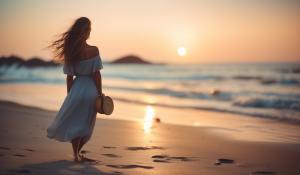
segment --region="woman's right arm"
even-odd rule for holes
[[[99,71],[94,72],[93,76],[96,87],[98,91],[98,95],[102,95],[102,79],[100,71],[98,70]]]
[[[72,86],[73,82],[73,75],[67,75],[66,81],[67,87],[67,92],[68,94]]]

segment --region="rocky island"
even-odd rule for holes
[[[12,55],[12,56],[5,57],[5,56],[0,57],[0,66],[5,65],[9,66],[13,65],[29,67],[29,68],[38,67],[50,67],[57,66],[60,64],[53,61],[45,61],[44,59],[36,57],[34,57],[28,60],[24,60],[23,58],[16,56]]]
[[[51,67],[58,66],[61,64],[53,61],[54,60],[47,61],[44,59],[36,57],[31,58],[27,60],[22,58],[18,56],[13,55],[11,56],[4,56],[0,57],[0,66],[10,66],[15,65],[19,67],[24,66],[29,68],[40,67]],[[154,64],[150,62],[143,59],[142,58],[135,55],[128,55],[123,57],[113,60],[115,61],[108,62],[106,63],[117,64]]]
[[[147,61],[146,61],[140,57],[139,57],[135,55],[128,55],[123,57],[122,57],[115,60],[110,63],[115,64],[153,64],[151,63]]]

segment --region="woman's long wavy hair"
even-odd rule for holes
[[[91,24],[90,20],[86,17],[81,17],[77,19],[76,19],[73,25],[65,32],[59,35],[59,39],[56,40],[51,43],[48,47],[49,47],[53,49],[54,56],[54,60],[58,62],[62,62],[66,64],[72,64],[76,62],[84,56],[84,52],[85,42],[89,37],[91,29]]]

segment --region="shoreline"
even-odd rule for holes
[[[148,105],[131,103],[115,100],[115,110],[111,116],[104,116],[107,118],[117,120],[123,120],[136,121],[143,125],[148,120],[152,121],[158,119],[163,123],[167,123],[175,125],[184,125],[198,127],[207,127],[216,128],[212,131],[214,132],[228,138],[238,140],[251,141],[300,143],[300,125],[287,122],[277,121],[277,120],[255,117],[251,117],[244,115],[212,111],[191,109],[173,108],[152,105],[150,102]],[[0,100],[10,101],[29,106],[35,106],[46,110],[57,111],[62,103],[66,95],[66,91],[65,86],[59,85],[37,84],[7,84],[0,86]],[[113,91],[105,90],[105,92],[113,97],[118,96],[121,94]],[[151,96],[146,95],[142,97],[151,101]],[[149,128],[153,124],[147,124]],[[147,116],[150,111],[151,116]]]
[[[266,142],[248,141],[226,138],[221,133],[214,132],[217,127],[201,126],[195,127],[175,125],[162,123],[154,123],[151,128],[150,132],[146,132],[139,122],[111,119],[107,117],[98,118],[95,127],[93,135],[90,142],[83,148],[87,157],[96,160],[93,164],[88,162],[79,164],[72,162],[72,151],[69,143],[48,139],[46,136],[46,129],[54,117],[56,111],[50,111],[9,102],[0,101],[0,111],[1,115],[0,120],[1,125],[0,136],[1,141],[0,148],[0,174],[19,173],[26,172],[30,174],[101,174],[105,175],[130,174],[181,174],[210,174],[214,175],[221,174],[253,174],[264,171],[273,174],[300,174],[300,169],[298,165],[300,156],[299,143],[279,142]],[[218,127],[219,131],[224,132],[231,130]]]
[[[203,111],[201,113],[211,118],[201,123],[196,123],[192,125],[182,123],[182,124],[161,121],[157,122],[154,117],[150,121],[146,119],[147,113],[147,109],[146,107],[145,116],[138,118],[132,119],[128,119],[124,117],[116,117],[116,115],[120,115],[120,112],[116,114],[115,113],[109,116],[103,115],[97,113],[97,120],[109,120],[117,122],[130,122],[138,124],[142,130],[146,133],[151,132],[151,128],[155,128],[159,124],[167,125],[176,127],[199,128],[205,129],[216,136],[231,140],[244,142],[267,143],[279,143],[296,144],[300,144],[300,133],[296,131],[300,131],[300,126],[296,124],[284,123],[268,119],[260,118],[241,118],[240,119],[241,115],[223,114],[219,112]],[[27,105],[11,101],[0,100],[0,106],[4,105],[7,106],[15,106],[31,110],[37,110],[43,112],[52,113],[53,119],[58,110],[51,110],[29,105]],[[161,107],[163,108],[155,110],[170,115],[174,115],[181,110],[176,111],[168,112],[168,108]],[[121,107],[125,108],[130,111],[129,107],[134,109],[139,108],[137,105],[128,105],[122,104]],[[281,135],[289,132],[295,132],[291,135]],[[242,127],[236,127],[239,125],[245,125]],[[282,131],[286,131],[286,133],[279,133]],[[124,113],[124,109],[120,110]],[[250,123],[246,126],[245,123]],[[275,132],[276,129],[280,131]],[[144,113],[140,113],[141,115]],[[182,112],[185,113],[186,111]]]
[[[207,81],[197,80],[190,81],[183,79],[178,82],[174,81],[174,87],[167,82],[148,79],[143,79],[143,75],[136,79],[128,79],[109,74],[115,74],[118,69],[109,67],[109,72],[103,72],[106,77],[103,81],[103,90],[115,99],[119,101],[136,104],[148,105],[149,104],[164,107],[174,107],[180,109],[192,109],[203,110],[241,115],[252,117],[273,119],[280,122],[296,123],[300,124],[299,112],[297,108],[299,101],[297,98],[299,95],[299,89],[296,85],[298,81],[296,77],[291,76],[290,78],[276,80],[276,75],[273,80],[283,83],[276,85],[260,84],[258,81],[262,80],[264,75],[240,74],[222,77],[228,80],[219,82],[215,79],[208,81],[208,85],[204,84]],[[3,75],[3,81],[0,86],[0,90],[4,91],[5,95],[0,94],[0,97],[8,94],[12,94],[13,90],[9,91],[5,91],[5,89],[15,88],[14,89],[26,87],[27,86],[38,91],[40,87],[47,89],[47,91],[54,91],[58,89],[59,94],[50,93],[52,98],[47,100],[51,102],[56,101],[56,104],[46,105],[42,107],[47,108],[57,108],[59,103],[63,100],[61,96],[65,95],[65,80],[59,69],[44,71],[40,69],[35,71],[27,70],[21,70],[28,75],[24,76],[11,74]],[[248,88],[244,89],[239,86],[248,84],[248,80],[252,88]],[[130,69],[123,69],[125,75],[130,77]],[[199,87],[191,84],[199,83]],[[40,97],[44,94],[38,92]],[[57,95],[62,100],[57,100]],[[30,76],[30,74],[34,74],[34,78]],[[27,91],[26,93],[22,92],[22,94],[31,93]],[[25,98],[20,95],[19,98]],[[222,84],[214,84],[213,82]],[[56,88],[61,86],[64,88]],[[9,82],[10,79],[14,82]]]
[[[66,95],[65,85],[55,84],[46,84],[36,82],[38,83],[8,83],[0,84],[0,91],[2,92],[0,95],[0,100],[10,101],[31,106],[35,106],[43,109],[50,110],[58,110]],[[207,108],[203,107],[174,106],[173,104],[167,105],[169,104],[158,103],[161,99],[156,97],[152,97],[148,94],[137,94],[133,93],[134,99],[138,96],[143,96],[143,100],[147,101],[134,101],[124,98],[124,92],[112,90],[104,88],[105,92],[111,96],[116,101],[122,103],[126,103],[131,105],[140,106],[151,106],[161,108],[168,108],[171,110],[176,109],[174,110],[205,111],[215,113],[232,115],[235,116],[243,116],[252,118],[260,120],[268,120],[281,123],[295,125],[300,126],[299,120],[295,119],[288,119],[281,117],[277,118],[271,117],[268,115],[246,113],[235,111],[231,111]],[[44,92],[50,92],[51,98],[48,93],[45,94]],[[193,125],[192,123],[188,125]],[[55,98],[52,97],[55,96]]]
[[[155,103],[156,104],[151,104],[152,106],[169,108],[174,109],[183,109],[181,110],[189,109],[193,110],[204,111],[220,113],[224,113],[229,114],[238,115],[256,118],[259,119],[264,119],[271,120],[275,122],[283,122],[287,124],[295,125],[300,126],[300,121],[295,119],[276,118],[266,115],[255,114],[238,112],[236,111],[229,111],[220,109],[216,109],[200,107],[191,107],[179,106],[175,106],[163,104]],[[119,98],[114,97],[114,99],[118,101],[132,103],[138,105],[148,105],[147,102],[135,101]]]

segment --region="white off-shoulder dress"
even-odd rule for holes
[[[83,137],[85,142],[89,140],[92,134],[94,127],[97,113],[95,107],[95,103],[98,92],[94,80],[92,76],[94,72],[103,68],[101,59],[99,54],[92,58],[80,61],[73,65],[68,65],[64,64],[63,69],[64,74],[71,75],[75,75],[76,77],[73,82],[72,86],[69,92],[65,98],[63,103],[61,107],[56,115],[54,120],[48,128],[47,131],[47,137],[54,139],[64,142],[69,142],[73,139],[79,137]]]

